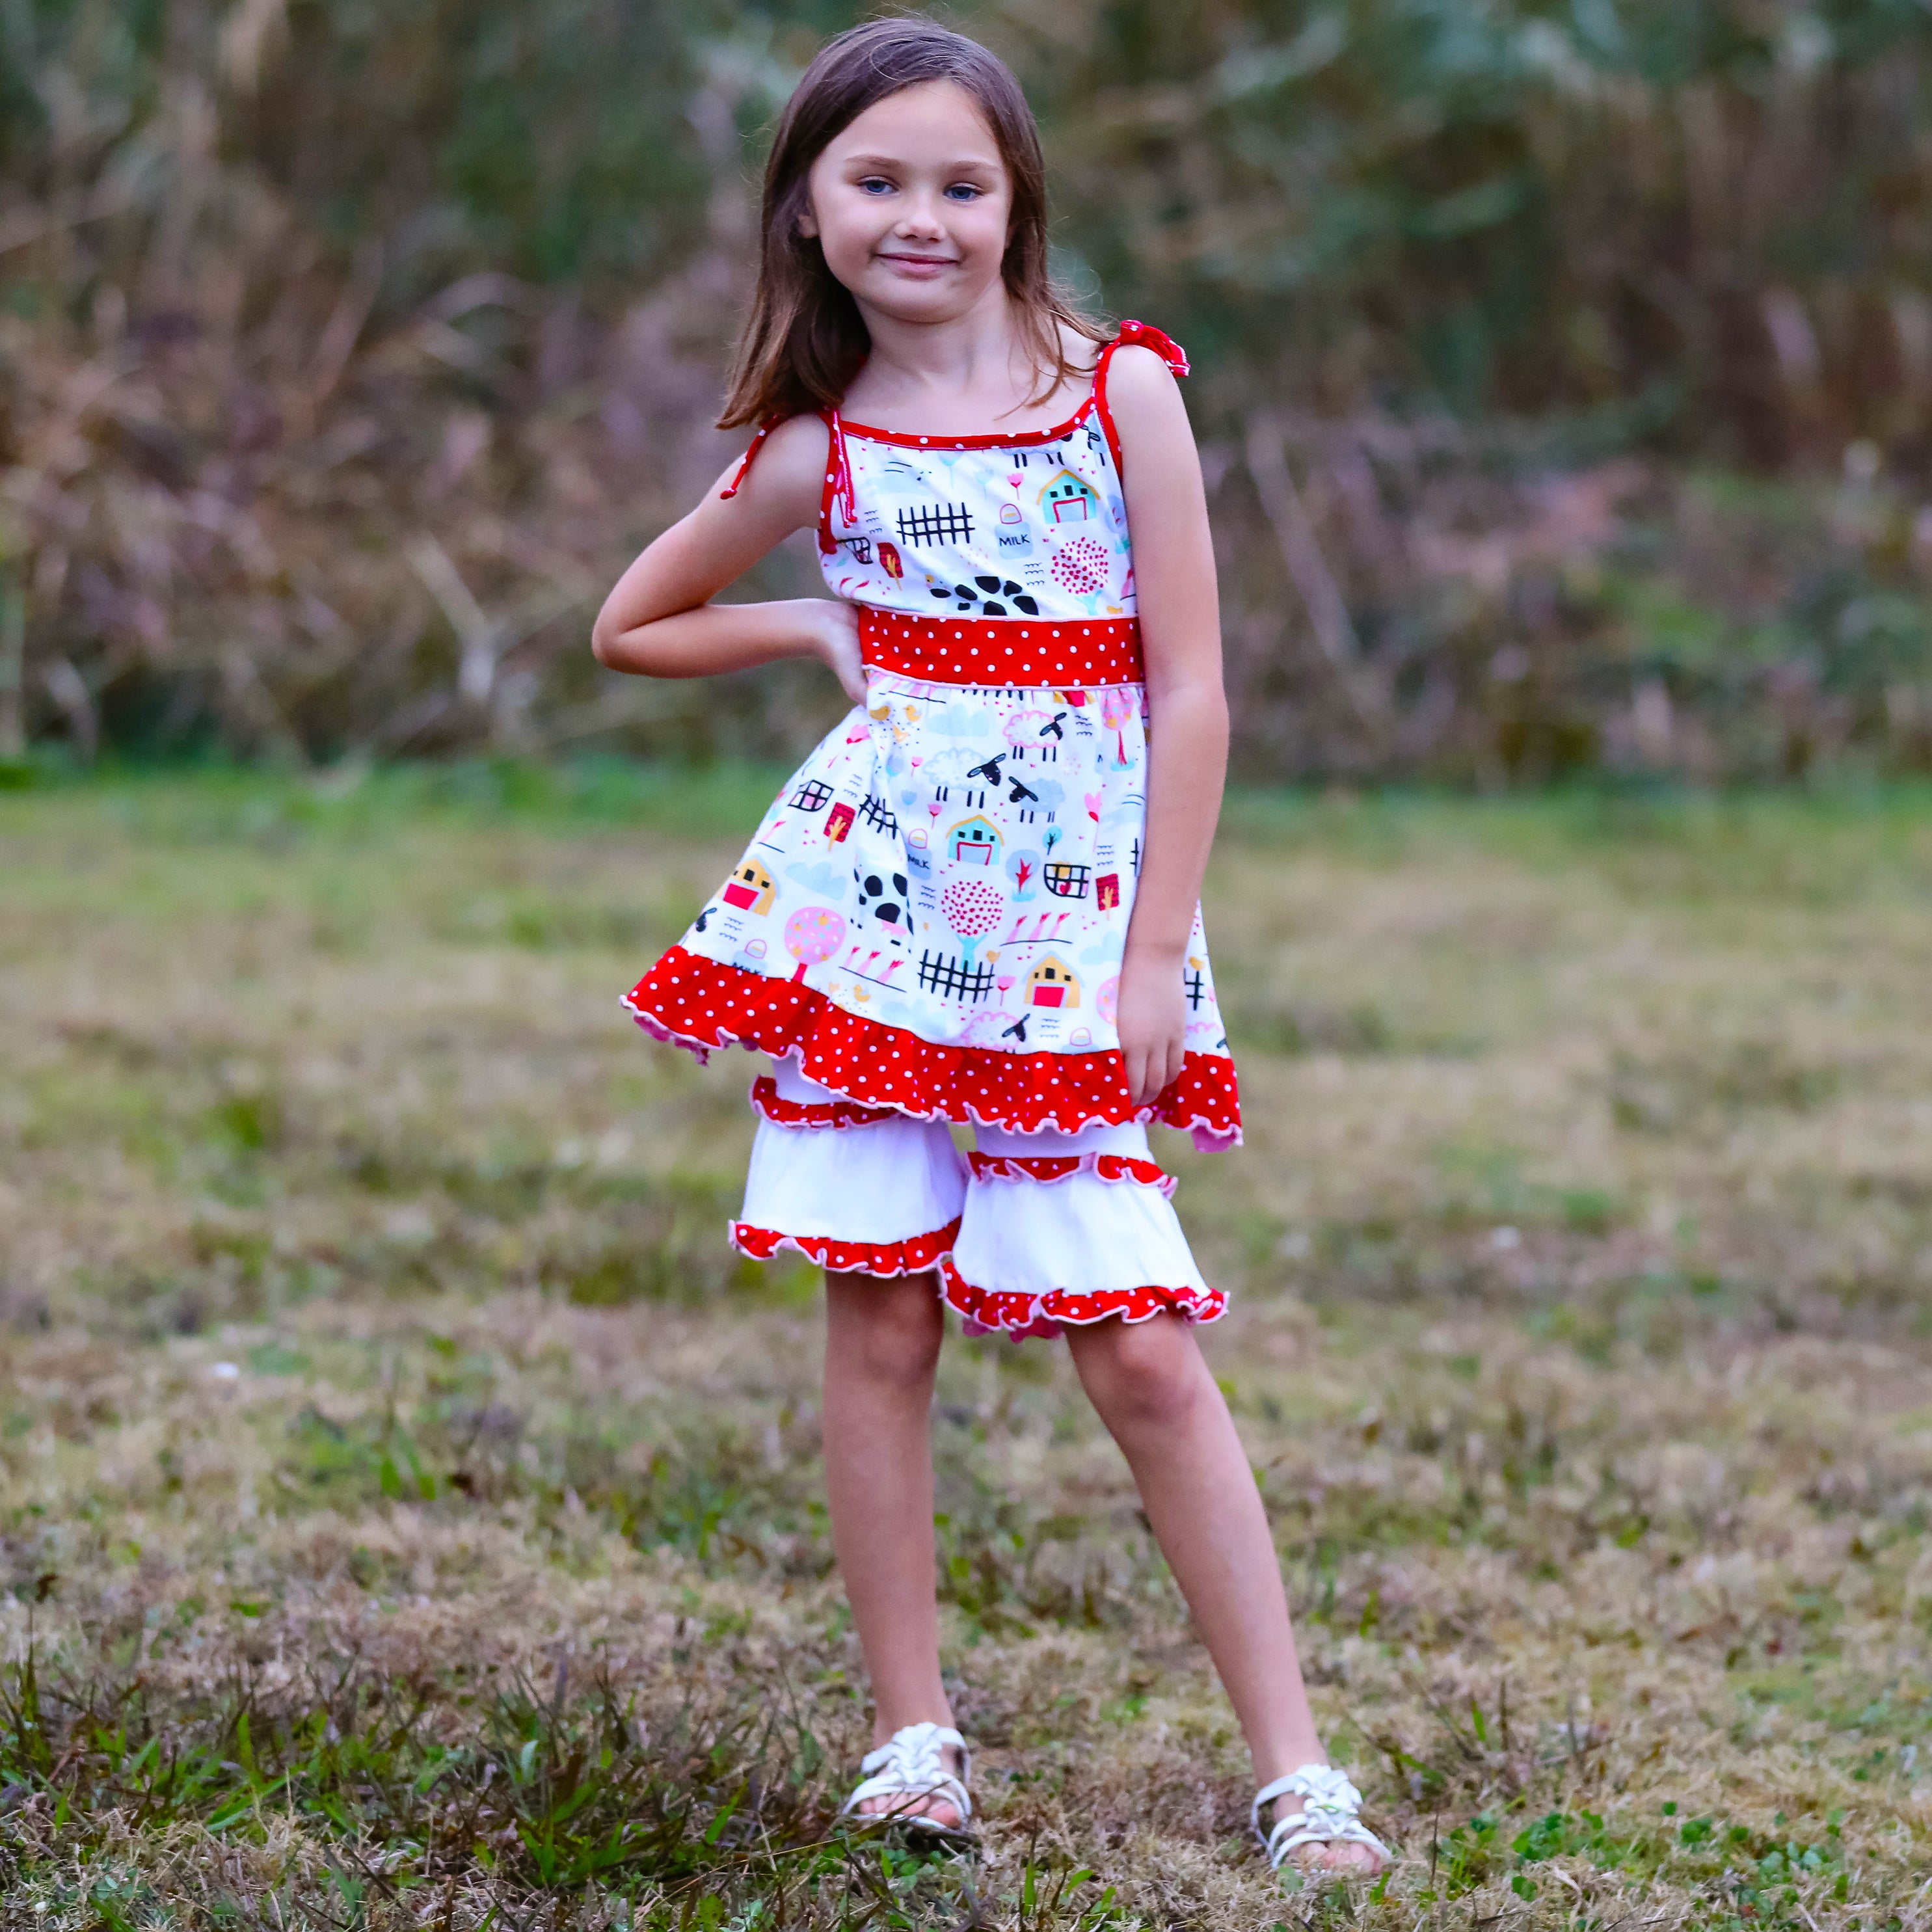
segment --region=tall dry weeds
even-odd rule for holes
[[[1418,773],[1501,781],[1586,767],[1768,776],[1845,760],[1916,767],[1932,735],[1931,520],[1922,512],[1932,380],[1927,89],[1932,29],[1906,0],[1479,9],[1390,0],[1335,8],[1253,0],[1192,12],[1116,1],[1074,12],[969,6],[959,16],[1012,56],[1042,106],[1060,195],[1062,266],[1097,302],[1168,326],[1197,355],[1192,397],[1210,470],[1244,764],[1253,773]],[[602,744],[686,754],[793,748],[826,718],[825,695],[778,674],[707,694],[616,685],[583,652],[588,615],[632,549],[686,506],[729,452],[706,426],[746,286],[754,158],[777,101],[836,10],[498,0],[484,8],[175,0],[148,10],[21,0],[0,28],[0,759],[34,742],[319,758]],[[763,581],[802,584],[803,557],[778,560]]]

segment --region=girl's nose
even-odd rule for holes
[[[907,237],[934,236],[944,231],[944,223],[935,201],[921,199],[914,200],[902,211],[897,227]]]

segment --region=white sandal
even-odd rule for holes
[[[866,1774],[842,1805],[838,1816],[857,1815],[861,1822],[891,1826],[912,1838],[924,1837],[956,1846],[976,1841],[970,1826],[973,1808],[964,1780],[970,1776],[970,1755],[958,1730],[928,1721],[904,1727],[861,1760],[861,1771]],[[943,1823],[925,1814],[907,1810],[906,1806],[930,1797],[952,1805],[960,1822],[956,1826]],[[902,1801],[883,1811],[864,1813],[858,1810],[866,1802],[881,1796]],[[959,1750],[962,1773],[957,1777],[947,1768],[942,1753],[949,1746]]]
[[[1251,1808],[1251,1822],[1272,1868],[1278,1872],[1298,1849],[1310,1844],[1346,1843],[1364,1846],[1380,1856],[1384,1870],[1394,1862],[1392,1852],[1360,1822],[1362,1796],[1342,1770],[1312,1762],[1262,1787]],[[1302,1810],[1277,1819],[1270,1830],[1262,1824],[1264,1807],[1291,1792],[1303,1799]],[[1340,1868],[1315,1869],[1321,1876],[1352,1876]]]

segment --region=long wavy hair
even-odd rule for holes
[[[1001,61],[973,40],[917,16],[872,20],[830,40],[813,60],[787,104],[766,166],[763,191],[760,268],[752,307],[736,350],[720,428],[729,428],[837,406],[870,350],[869,334],[850,293],[829,271],[818,241],[800,232],[800,217],[808,210],[809,170],[829,142],[872,105],[909,86],[943,80],[956,83],[974,98],[992,129],[1012,188],[1012,218],[1001,272],[1041,383],[1030,401],[1042,398],[1078,370],[1066,352],[1062,328],[1097,343],[1105,334],[1054,280],[1048,269],[1045,172],[1036,122],[1015,76]]]

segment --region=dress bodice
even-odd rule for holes
[[[1119,448],[1106,393],[1109,363],[1118,347],[1135,344],[1155,350],[1178,375],[1188,368],[1184,353],[1159,330],[1129,321],[1099,354],[1092,392],[1068,420],[1047,430],[960,437],[884,430],[848,422],[836,409],[824,411],[830,437],[818,538],[824,575],[835,595],[879,610],[924,618],[1040,618],[1052,622],[1132,620],[1137,614],[1134,574]]]
[[[1120,476],[1090,395],[1072,419],[1046,433],[1006,438],[937,439],[880,431],[831,418],[831,487],[820,537],[821,568],[834,594],[876,608],[927,616],[1132,617],[1136,611],[1131,552]]]

